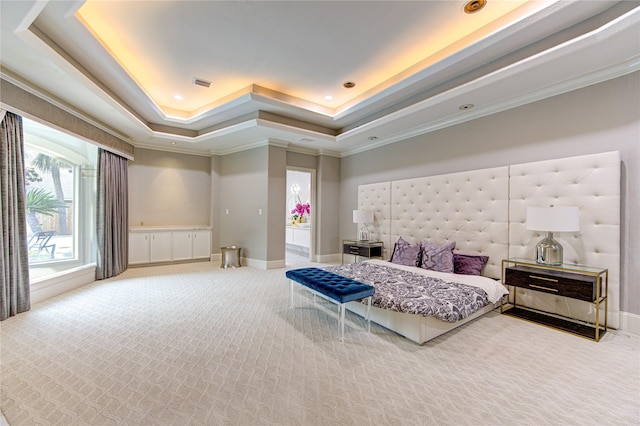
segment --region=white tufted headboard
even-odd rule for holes
[[[389,247],[392,247],[391,226],[391,181],[373,184],[358,186],[358,209],[363,210],[370,210],[374,211],[374,224],[369,228],[371,232],[370,239],[376,241],[382,241],[384,244],[384,251],[383,255],[386,259],[390,257]]]
[[[384,242],[387,259],[394,243],[400,236],[411,242],[427,240],[440,244],[450,241],[456,241],[456,252],[468,254],[481,254],[489,256],[489,261],[484,271],[485,275],[497,278],[501,276],[501,259],[508,257],[508,167],[496,168],[366,185],[359,186],[358,209],[374,209],[374,231],[371,236]]]
[[[616,329],[619,324],[619,276],[620,254],[619,242],[620,192],[620,158],[618,152],[606,153],[419,178],[363,185],[358,187],[358,209],[374,210],[373,238],[384,242],[386,259],[390,257],[393,244],[399,236],[413,242],[427,239],[439,244],[449,241],[456,241],[456,253],[489,255],[489,262],[482,274],[495,278],[501,277],[501,260],[510,257],[534,258],[534,248],[541,234],[525,229],[526,206],[565,205],[576,205],[580,207],[581,232],[574,234],[554,234],[555,238],[563,244],[566,263],[574,263],[609,269],[609,325]],[[534,292],[518,293],[525,305],[589,321],[593,319],[592,305]]]
[[[604,153],[515,165],[510,167],[510,199],[509,208],[510,224],[509,257],[534,258],[535,244],[545,236],[541,233],[526,230],[526,207],[561,206],[578,206],[580,210],[580,233],[554,233],[554,238],[562,244],[565,262],[609,269],[609,323],[613,328],[618,328],[620,299],[619,282],[620,270],[620,157],[619,152]],[[577,302],[570,299],[535,292],[518,290],[518,296],[527,306],[593,322],[593,305]]]

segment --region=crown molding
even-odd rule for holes
[[[539,81],[538,86],[527,93],[484,106],[479,105],[472,109],[463,112],[457,111],[452,115],[429,122],[425,125],[411,128],[371,144],[343,151],[341,156],[345,157],[448,127],[575,90],[634,72],[640,70],[640,53],[633,50],[633,43],[623,44],[637,35],[637,29],[640,22],[640,8],[637,8],[591,32],[459,86],[346,132],[337,137],[338,142],[360,135],[375,133],[376,127],[391,123],[430,108],[452,102],[456,99],[466,99],[485,90],[512,82],[517,78],[530,83],[536,79],[541,80],[538,71],[542,65],[554,70],[552,84],[544,85],[546,81]],[[576,72],[569,71],[569,76],[565,78],[562,73],[574,53],[588,58],[590,68],[576,77]],[[600,45],[616,40],[622,47],[611,55],[616,62],[601,67],[603,54]],[[591,51],[591,55],[584,51]]]

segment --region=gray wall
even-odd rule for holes
[[[302,153],[288,151],[286,154],[286,162],[288,166],[303,168],[317,170],[317,155],[302,154]]]
[[[219,253],[220,241],[220,236],[219,232],[222,213],[218,206],[218,202],[217,197],[220,191],[220,182],[221,178],[220,176],[222,156],[213,155],[210,159],[211,190],[210,221],[212,229],[212,253]]]
[[[362,184],[492,167],[616,150],[620,151],[622,160],[621,205],[621,311],[640,315],[640,250],[639,246],[640,182],[640,73],[636,72],[619,78],[411,139],[348,157],[342,158],[340,194],[340,235],[345,239],[353,236],[351,211],[357,207],[357,185]]]
[[[142,222],[146,226],[181,225],[210,225],[211,183],[210,159],[206,157],[172,153],[167,152],[135,148],[135,160],[129,162],[129,220],[130,226],[140,226]]]
[[[286,196],[287,192],[286,185],[286,149],[276,146],[268,146],[268,173],[267,192],[268,196],[267,215],[267,261],[275,261],[285,259],[285,222],[283,219],[286,215]]]
[[[129,165],[130,225],[136,226],[205,225],[212,226],[212,253],[219,253],[221,246],[234,245],[243,246],[242,256],[252,259],[269,262],[284,261],[285,255],[286,174],[287,166],[302,167],[317,171],[316,188],[318,200],[331,208],[317,211],[315,254],[335,254],[335,247],[339,241],[339,186],[340,159],[323,155],[317,156],[287,152],[284,147],[270,145],[227,155],[207,157],[136,148],[135,159]]]
[[[317,236],[316,241],[315,254],[322,256],[336,253],[336,247],[340,247],[340,217],[339,212],[343,211],[345,207],[340,204],[340,173],[341,159],[332,156],[318,155],[317,176],[318,185],[317,196],[318,214],[316,217],[317,223],[316,234]]]
[[[252,259],[267,260],[268,167],[269,145],[257,148],[227,155],[220,158],[219,181],[219,193],[214,195],[214,207],[219,217],[219,242],[220,246],[238,245],[243,247],[242,255]],[[219,247],[214,247],[213,252],[219,252]],[[257,214],[259,209],[263,211],[262,215]]]

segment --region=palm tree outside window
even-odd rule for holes
[[[27,234],[29,249],[29,274],[32,285],[55,275],[66,271],[95,265],[96,248],[95,226],[97,146],[74,136],[39,122],[23,117],[24,131],[24,146]]]
[[[26,203],[29,244],[29,263],[46,262],[67,259],[75,258],[73,239],[73,206],[75,195],[75,184],[74,167],[64,160],[49,153],[39,152],[36,146],[26,145],[25,153],[26,179]]]

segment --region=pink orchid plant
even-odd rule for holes
[[[305,213],[310,215],[310,204],[308,203],[303,204],[298,202],[293,210],[291,210],[291,214],[292,214],[294,219],[296,219],[304,217]]]

